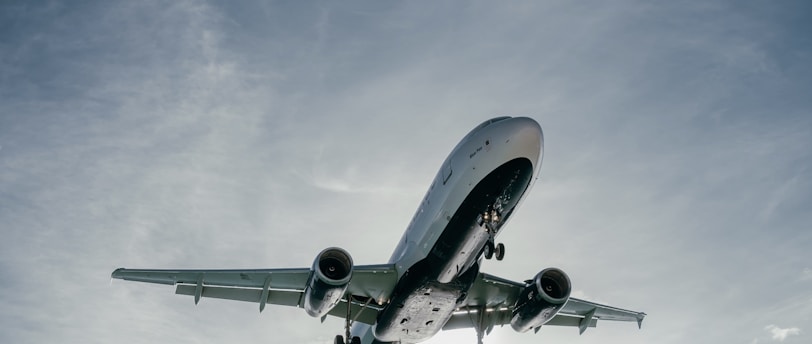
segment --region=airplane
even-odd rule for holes
[[[553,267],[543,269],[531,279],[519,283],[479,271],[483,259],[503,260],[505,253],[504,243],[496,243],[496,238],[537,179],[543,154],[543,135],[540,125],[529,117],[504,117],[491,118],[475,127],[457,145],[443,163],[387,264],[355,266],[349,253],[342,248],[330,247],[319,252],[310,268],[230,270],[173,270],[115,269],[112,278],[134,281],[176,285],[176,294],[193,296],[196,305],[203,297],[258,303],[260,313],[270,304],[303,308],[306,313],[323,321],[328,315],[344,318],[344,333],[335,337],[334,344],[417,343],[429,339],[441,330],[472,328],[476,331],[478,344],[494,327],[509,324],[517,332],[539,331],[542,326],[576,326],[581,334],[600,320],[635,321],[640,327],[646,313],[617,308],[571,297],[571,282],[565,271]]]

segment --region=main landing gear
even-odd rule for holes
[[[485,307],[479,307],[476,311],[476,315],[473,315],[469,309],[468,313],[469,317],[476,332],[477,336],[477,344],[483,344],[483,340],[486,334],[490,334],[492,330],[494,325],[492,319],[489,318]]]
[[[352,307],[352,297],[349,293],[345,297],[347,310],[345,322],[345,336],[337,335],[334,340],[334,344],[361,344],[361,339],[357,336],[351,336],[350,330],[352,325],[351,311]],[[373,298],[369,298],[363,305],[360,310],[356,317],[363,311]]]
[[[338,335],[335,337],[334,344],[345,344],[344,338],[342,335]],[[353,336],[355,337],[352,337],[349,343],[346,344],[361,344],[361,341],[359,337],[357,336]]]

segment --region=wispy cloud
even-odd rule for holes
[[[788,336],[799,335],[802,330],[796,327],[786,328],[781,328],[775,325],[771,324],[764,327],[771,335],[773,340],[783,342]]]
[[[801,274],[801,279],[804,280],[812,280],[812,268],[807,267],[805,268],[804,268]]]

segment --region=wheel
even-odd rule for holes
[[[361,344],[361,340],[360,337],[356,336],[355,336],[351,338],[350,344]]]
[[[334,344],[345,344],[344,339],[345,338],[341,335],[338,335],[335,337]]]
[[[497,260],[499,261],[503,260],[505,253],[505,247],[503,243],[499,243],[495,248],[495,255]]]
[[[494,247],[493,242],[490,242],[490,241],[486,243],[484,250],[484,257],[489,260],[493,257],[494,253]]]

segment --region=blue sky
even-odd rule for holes
[[[806,1],[606,2],[279,2],[208,3],[193,1],[157,2],[3,2],[0,6],[0,266],[0,343],[40,343],[49,341],[142,343],[146,342],[209,343],[264,340],[327,344],[342,326],[335,318],[322,324],[298,309],[271,307],[259,315],[256,305],[205,299],[197,306],[168,287],[108,280],[116,267],[171,268],[305,267],[326,246],[342,246],[362,265],[386,261],[443,159],[463,135],[487,117],[524,114],[539,121],[545,132],[545,156],[539,181],[499,239],[509,247],[504,262],[486,262],[483,270],[511,279],[526,280],[545,267],[556,266],[570,274],[576,296],[649,313],[641,332],[632,324],[603,323],[581,336],[572,328],[543,328],[539,334],[516,334],[507,326],[486,337],[487,343],[804,343],[812,331],[812,179],[812,29],[807,18],[812,8]],[[474,342],[474,331],[447,331],[428,343]]]

